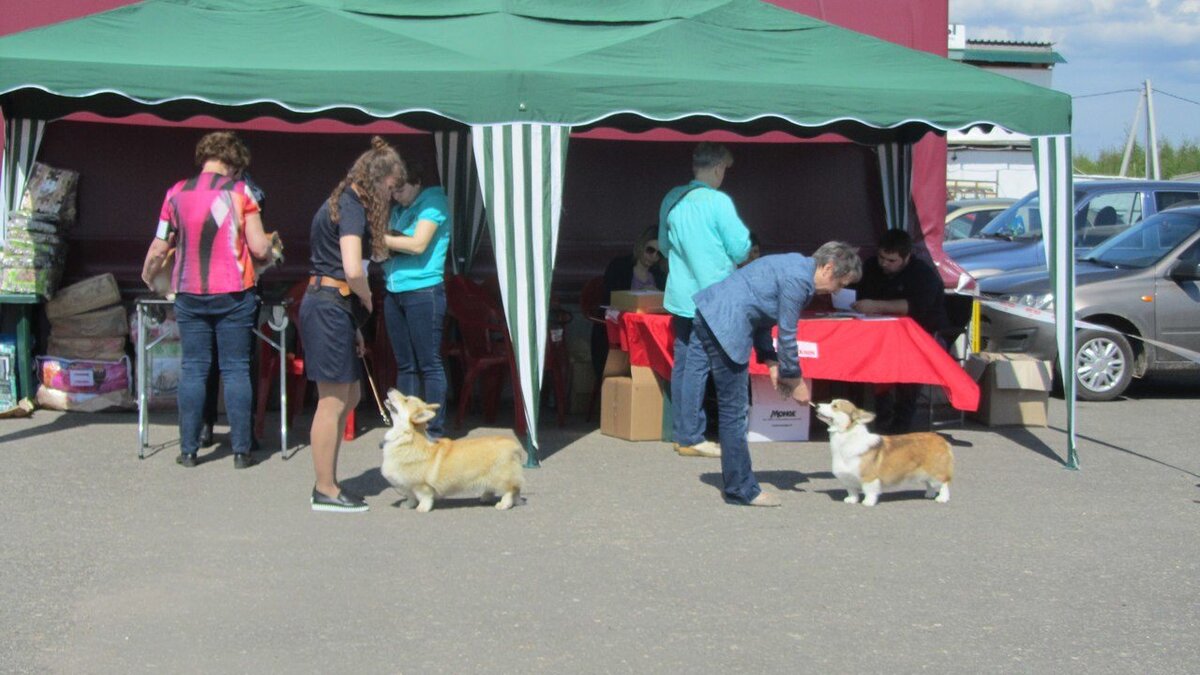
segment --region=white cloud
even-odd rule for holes
[[[1048,42],[1068,60],[1054,70],[1054,86],[1075,96],[1140,88],[1144,80],[1151,79],[1156,89],[1200,102],[1200,0],[949,0],[950,22],[965,24],[967,38]],[[1121,143],[1136,101],[1136,94],[1122,94],[1106,97],[1075,99],[1076,148],[1084,150]],[[1200,106],[1175,100],[1156,98],[1156,118],[1160,109],[1164,137],[1195,138],[1200,132],[1194,121],[1200,118]]]

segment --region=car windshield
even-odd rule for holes
[[[1200,215],[1167,211],[1150,217],[1133,227],[1114,236],[1096,247],[1083,260],[1094,262],[1113,267],[1132,268],[1146,268],[1152,266],[1200,229]]]
[[[1042,227],[1039,208],[1039,201],[1036,191],[1029,194],[998,215],[981,230],[977,236],[985,238],[997,238],[1014,240],[1021,239],[1040,239],[1042,234]],[[1077,205],[1082,199],[1084,194],[1076,192],[1075,199]]]

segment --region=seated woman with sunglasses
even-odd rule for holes
[[[622,255],[615,258],[609,263],[604,274],[606,299],[613,291],[626,290],[664,290],[667,276],[666,264],[658,248],[658,225],[651,225],[640,234],[635,243],[631,255]],[[602,376],[608,350],[608,340],[605,327],[599,324],[593,324],[592,351],[593,365],[598,378]]]

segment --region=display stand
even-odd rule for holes
[[[166,337],[161,336],[148,344],[145,323],[149,307],[174,305],[172,301],[160,298],[142,298],[135,302],[136,323],[137,331],[136,350],[138,429],[138,458],[145,459],[145,449],[149,447],[148,430],[148,376],[147,369],[149,352]],[[268,311],[267,325],[275,334],[275,341],[267,336],[257,326],[252,330],[257,337],[279,353],[279,365],[280,446],[282,459],[287,460],[292,456],[288,451],[286,360],[286,331],[289,321],[286,310],[287,300],[280,302],[263,302]]]
[[[18,400],[29,398],[33,396],[32,377],[31,335],[32,313],[33,307],[42,302],[42,297],[35,294],[22,294],[2,293],[0,297],[0,305],[13,305],[18,312],[16,327],[16,356],[18,395]]]

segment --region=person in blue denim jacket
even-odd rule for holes
[[[749,364],[752,346],[761,362],[767,364],[771,379],[779,393],[805,405],[810,402],[810,392],[803,380],[798,358],[796,336],[800,313],[816,294],[831,294],[860,279],[863,267],[855,249],[848,244],[834,241],[822,245],[811,258],[795,253],[764,256],[738,270],[724,280],[696,294],[693,331],[707,356],[717,393],[724,497],[731,503],[759,506],[779,506],[779,497],[760,488],[752,469],[747,440]],[[770,332],[778,325],[778,349]]]

